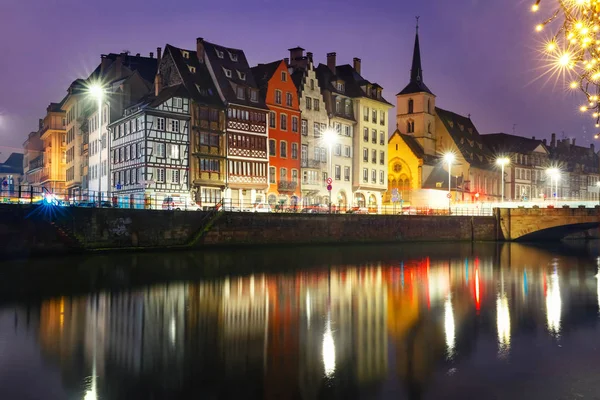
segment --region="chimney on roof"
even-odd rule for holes
[[[311,52],[307,52],[306,55],[308,62],[309,66],[312,66],[313,62],[313,53]]]
[[[334,52],[330,52],[332,53],[327,53],[327,65],[331,72],[332,71],[335,75],[336,71],[336,53]]]
[[[532,136],[532,140],[536,140],[536,137],[534,136]]]
[[[124,53],[120,53],[116,58],[116,74],[117,78],[120,78],[122,73],[122,66],[125,61],[125,57],[124,59],[125,54]]]
[[[38,126],[40,130],[43,129],[43,119],[40,118],[38,122]]]
[[[155,85],[155,96],[158,96],[162,88],[162,78],[159,72],[155,76],[154,87]]]
[[[572,144],[574,147],[576,143],[576,139],[574,137],[572,140]]]
[[[353,66],[355,70],[358,74],[361,74],[361,60],[362,59],[354,57],[356,58],[353,58]]]
[[[542,141],[544,145],[547,145],[547,139],[543,139]]]
[[[161,47],[157,47],[157,64],[159,64],[161,60],[162,52],[162,51]]]
[[[290,65],[290,59],[288,58],[284,58],[284,62],[285,60],[286,67]]]
[[[140,57],[141,55],[141,53],[136,53],[136,57]]]
[[[556,147],[556,134],[554,133],[551,134],[551,138],[550,147],[552,148]]]
[[[204,42],[203,38],[199,37],[196,40],[196,49],[197,57],[200,63],[204,63],[205,51]]]
[[[154,57],[154,53],[152,52],[150,52],[149,55],[150,58],[153,58]]]
[[[288,49],[290,53],[290,59],[293,61],[301,59],[304,55],[304,49],[298,46],[295,48]]]
[[[101,57],[101,65],[100,72],[101,70],[101,75],[108,69],[110,65],[110,61],[105,54],[102,54]]]
[[[594,143],[592,143],[590,144],[590,148],[593,154],[594,152],[595,154],[595,147]]]

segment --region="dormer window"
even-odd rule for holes
[[[184,50],[182,50],[182,55],[184,59],[189,59],[189,52]]]
[[[216,49],[215,48],[216,53],[218,57],[218,58],[223,59],[224,57],[224,52],[220,50]]]
[[[239,77],[239,79],[244,80],[246,80],[246,74],[244,72],[238,71],[237,72],[237,73]]]
[[[232,71],[229,69],[223,68],[224,72],[226,76],[226,77],[231,78],[232,76]]]
[[[287,80],[287,72],[283,71],[281,73],[281,81],[286,82]]]
[[[337,90],[341,92],[344,92],[344,83],[341,82],[337,82],[336,87]]]
[[[237,98],[243,100],[245,97],[244,92],[244,88],[240,86],[238,86],[237,89]]]
[[[196,68],[193,66],[188,65],[188,68],[191,73],[195,73],[196,72]]]
[[[232,61],[237,62],[238,60],[238,55],[234,53],[229,52],[229,56],[231,60]]]
[[[258,92],[255,90],[251,90],[251,101],[254,102],[258,102]]]

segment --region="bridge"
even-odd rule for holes
[[[561,208],[498,208],[494,210],[498,223],[498,237],[508,241],[532,241],[561,239],[568,235],[600,227],[600,205],[590,209],[583,206],[576,208],[565,206]]]

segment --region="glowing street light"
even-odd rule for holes
[[[451,211],[451,167],[454,161],[455,161],[455,157],[453,153],[449,152],[445,154],[443,158],[444,160],[448,165],[448,170],[449,182],[448,191],[449,211],[449,215]]]
[[[496,164],[501,166],[501,175],[502,175],[501,179],[502,183],[501,190],[501,202],[503,202],[505,197],[504,193],[505,187],[505,175],[504,170],[505,166],[509,164],[511,160],[507,157],[501,157],[496,160]]]
[[[99,84],[95,83],[88,87],[89,94],[92,98],[97,100],[98,104],[98,125],[100,142],[99,151],[99,161],[100,169],[98,190],[99,194],[99,206],[102,207],[102,190],[101,186],[102,180],[102,149],[103,145],[102,134],[102,106],[105,93],[105,89]]]
[[[560,171],[556,168],[550,168],[546,170],[546,173],[550,176],[551,180],[551,193],[554,189],[554,183],[556,187],[555,198],[555,202],[557,201],[558,197],[558,181],[560,177]]]
[[[333,128],[329,128],[325,130],[322,141],[328,146],[329,157],[328,158],[329,162],[328,171],[328,177],[332,177],[332,150],[333,146],[337,140],[337,133]],[[331,190],[329,190],[329,211],[331,214],[332,204],[332,199]],[[329,183],[328,186],[332,186]]]

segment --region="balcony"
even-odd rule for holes
[[[41,154],[29,162],[29,171],[31,172],[34,170],[38,169],[43,168],[44,164],[44,159],[43,154]]]
[[[296,190],[297,186],[297,182],[293,181],[281,180],[279,181],[278,182],[278,191],[283,192],[292,192]]]

